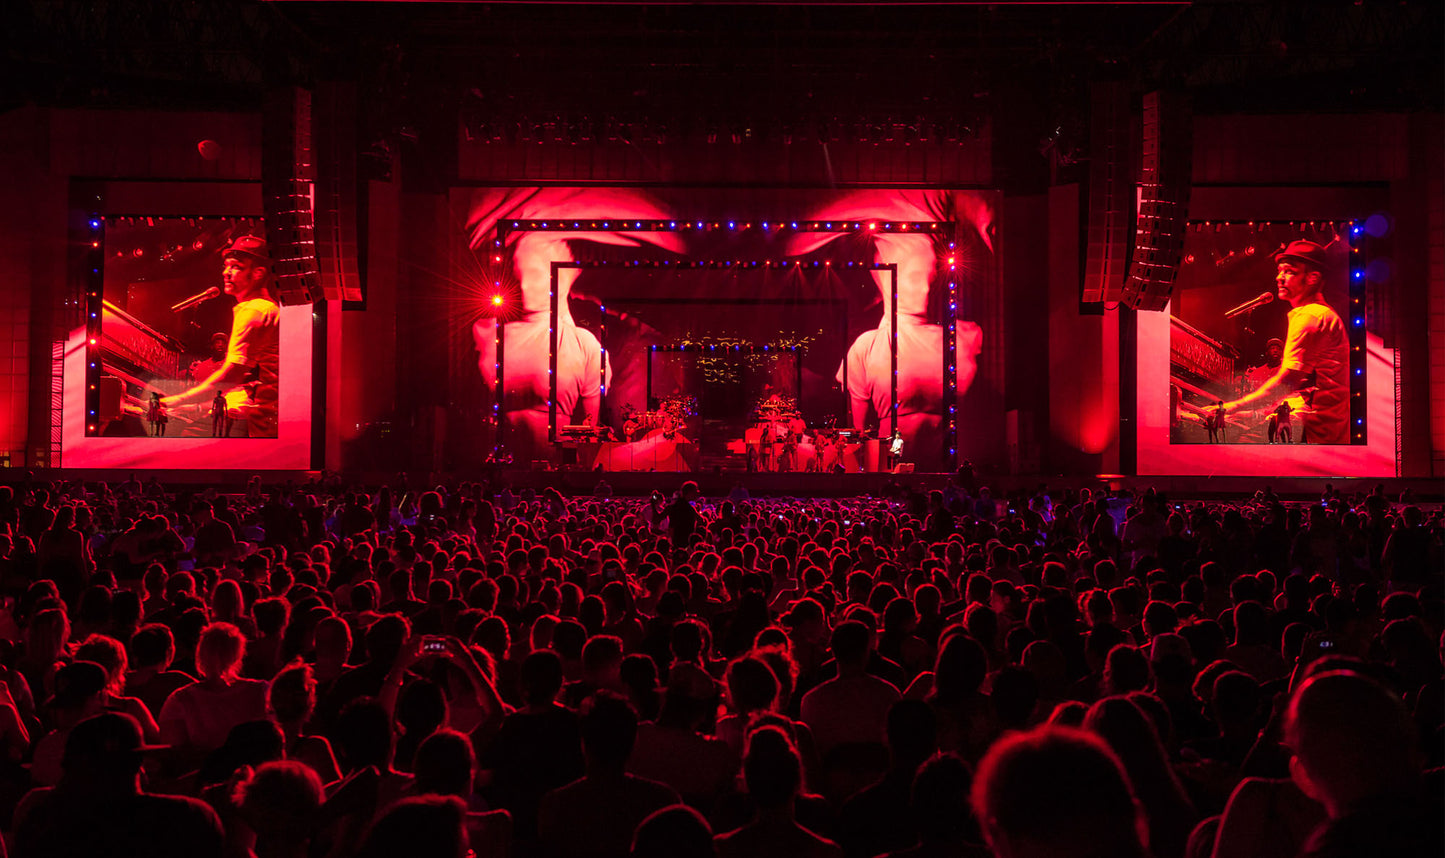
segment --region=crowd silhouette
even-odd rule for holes
[[[1229,499],[1177,500],[1156,492],[1045,488],[996,497],[966,472],[927,494],[894,484],[879,498],[752,498],[741,484],[726,498],[703,498],[691,482],[669,497],[568,496],[490,483],[360,485],[336,475],[234,492],[146,480],[0,485],[0,841],[12,856],[688,858],[695,856],[1228,858],[1441,855],[1445,522],[1440,511],[1374,490],[1284,501],[1268,490]]]

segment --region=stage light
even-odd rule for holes
[[[96,345],[97,343],[97,339],[93,337],[89,339],[89,344],[92,345]]]
[[[1363,277],[1363,271],[1358,269],[1351,273],[1355,279],[1359,279]]]
[[[797,222],[793,222],[790,224],[790,228],[795,230],[799,228]]]
[[[1364,322],[1363,318],[1359,317],[1355,317],[1354,322],[1355,326],[1363,326]]]
[[[728,224],[728,228],[730,229],[734,229],[735,227],[735,222],[729,220]]]
[[[1358,376],[1363,374],[1363,368],[1358,367],[1354,370],[1354,374]]]
[[[504,297],[501,295],[493,295],[491,298],[491,304],[495,307],[499,307],[503,305],[504,301]]]
[[[89,223],[91,229],[95,230],[100,228],[102,224],[101,220],[96,218],[92,218]]]

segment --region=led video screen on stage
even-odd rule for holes
[[[1369,313],[1367,249],[1369,238],[1363,226],[1352,223],[1197,223],[1190,226],[1173,298],[1167,312],[1138,314],[1138,465],[1143,474],[1326,476],[1389,476],[1395,473],[1393,350],[1386,350]]]
[[[972,191],[774,192],[555,188],[468,190],[463,205],[478,283],[473,337],[479,371],[493,398],[506,456],[532,461],[554,456],[557,445],[579,438],[611,442],[594,465],[602,469],[690,470],[711,466],[768,470],[870,470],[905,461],[935,469],[956,454],[951,426],[973,379],[984,332],[967,316],[967,297],[994,276],[991,195]],[[506,395],[494,397],[499,376]]]
[[[72,332],[65,349],[62,460],[65,467],[221,468],[286,469],[310,466],[311,307],[280,306],[267,267],[264,225],[259,218],[129,217],[92,220],[92,244],[102,261],[88,281],[87,325]]]

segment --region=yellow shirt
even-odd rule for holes
[[[1334,310],[1324,303],[1310,303],[1291,309],[1288,314],[1288,330],[1281,367],[1311,375],[1305,386],[1315,388],[1312,403],[1300,414],[1305,430],[1305,440],[1310,443],[1349,444],[1349,353],[1348,340],[1343,322]]]
[[[226,360],[254,370],[256,385],[246,402],[235,409],[247,420],[247,437],[275,437],[277,433],[277,415],[280,317],[278,304],[268,298],[261,297],[238,303],[233,309],[233,323]]]

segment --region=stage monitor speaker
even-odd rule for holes
[[[1138,209],[1132,264],[1121,295],[1122,304],[1140,310],[1163,310],[1168,305],[1182,258],[1191,185],[1192,144],[1190,130],[1191,114],[1183,96],[1173,93],[1153,92],[1144,96]]]
[[[1085,303],[1117,302],[1121,299],[1126,273],[1128,250],[1128,229],[1135,196],[1130,166],[1130,136],[1132,121],[1130,106],[1131,89],[1127,81],[1094,82],[1091,95],[1090,159],[1086,264],[1081,299]]]
[[[262,190],[267,239],[273,263],[274,283],[282,304],[309,304],[322,297],[321,278],[316,257],[315,236],[315,168],[312,132],[312,94],[306,89],[288,87],[270,92],[265,99],[262,118]]]
[[[314,115],[316,160],[315,246],[323,296],[330,300],[360,301],[364,299],[358,267],[358,183],[357,162],[358,132],[357,88],[354,83],[331,82],[321,84],[317,90]]]

